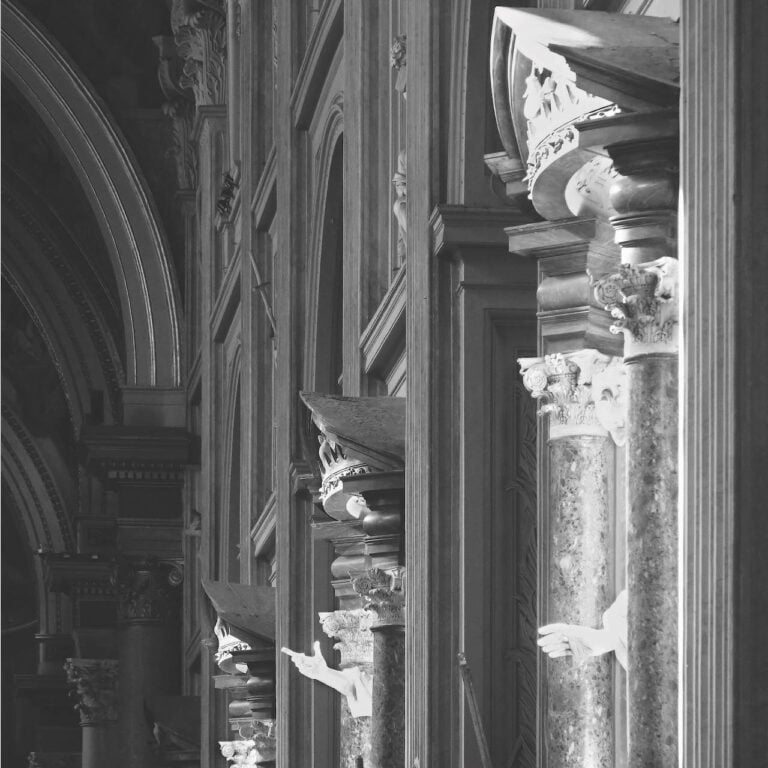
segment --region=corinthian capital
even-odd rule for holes
[[[113,577],[118,598],[119,617],[121,621],[143,623],[173,621],[176,617],[179,607],[180,587],[183,579],[183,572],[178,565],[148,559],[143,561],[125,562],[120,563]]]
[[[616,421],[620,416],[612,413],[608,406],[614,400],[619,403],[619,379],[622,360],[613,358],[594,350],[580,350],[575,352],[547,355],[541,358],[523,358],[519,360],[524,384],[534,397],[543,403],[538,411],[540,415],[551,415],[550,434],[553,438],[569,435],[588,434],[602,435],[618,431],[618,424],[602,424],[601,414],[605,419],[609,416]]]
[[[82,659],[66,658],[65,668],[68,682],[73,685],[77,701],[75,708],[79,710],[81,726],[92,726],[111,723],[117,720],[116,688],[119,663],[115,660],[95,659]]]
[[[375,616],[369,611],[362,609],[354,609],[319,613],[320,622],[325,635],[339,640],[333,647],[341,653],[341,667],[357,664],[372,663],[373,657],[373,637],[370,631]]]
[[[619,272],[595,282],[594,293],[596,300],[606,308],[617,321],[610,327],[613,333],[623,333],[625,340],[625,358],[641,354],[664,352],[677,353],[678,301],[677,297],[678,281],[678,262],[675,258],[665,257],[639,266],[622,264]]]
[[[405,600],[401,568],[386,572],[375,567],[366,571],[364,575],[352,579],[353,589],[364,598],[365,608],[373,613],[375,618],[371,626],[372,629],[389,626],[405,626],[404,610]]]

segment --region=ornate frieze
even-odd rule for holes
[[[197,106],[223,104],[226,97],[226,17],[223,0],[173,0],[171,10],[171,25],[179,56],[184,62],[179,80],[180,86],[191,88]]]
[[[538,358],[523,358],[519,360],[524,384],[532,396],[543,403],[539,411],[539,415],[551,415],[550,436],[554,438],[570,435],[610,433],[618,444],[623,444],[626,406],[625,389],[623,385],[624,370],[623,361],[603,354],[595,350],[581,350],[571,353],[558,353]]]
[[[179,609],[180,588],[183,578],[182,568],[177,564],[148,559],[144,561],[119,563],[113,577],[118,598],[118,609],[119,617],[122,622],[133,623],[167,622],[175,619]]]
[[[373,636],[370,631],[374,621],[374,615],[369,611],[362,609],[340,610],[330,612],[320,612],[319,617],[322,628],[327,636],[338,639],[333,648],[341,653],[340,667],[363,663],[372,663],[373,657]]]
[[[118,661],[108,659],[84,659],[68,658],[64,664],[68,682],[73,685],[77,701],[75,707],[80,712],[80,726],[91,726],[114,723],[117,719],[117,710],[116,689],[118,673]]]
[[[678,304],[678,264],[675,258],[665,257],[655,261],[637,266],[622,264],[618,272],[595,282],[594,291],[596,300],[607,309],[617,321],[610,328],[613,333],[623,333],[625,340],[625,358],[641,354],[677,352]]]
[[[370,629],[391,626],[405,626],[405,616],[404,612],[405,604],[403,569],[398,568],[386,571],[377,568],[373,568],[366,571],[364,575],[353,578],[352,583],[354,589],[363,599],[365,609],[371,611],[375,617]]]

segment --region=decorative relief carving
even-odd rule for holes
[[[678,302],[677,296],[678,266],[676,258],[664,257],[656,261],[637,266],[622,264],[619,272],[593,283],[595,299],[606,308],[617,321],[611,327],[612,333],[623,333],[625,340],[625,356],[655,352],[677,352]]]
[[[320,447],[318,453],[321,465],[321,473],[322,481],[320,493],[322,504],[327,507],[327,502],[342,489],[342,481],[346,478],[370,473],[370,468],[360,460],[347,457],[343,448],[332,440],[322,435],[319,438]],[[349,514],[355,515],[352,510]]]
[[[555,73],[532,62],[530,73],[526,79],[526,89],[523,95],[523,114],[527,122],[528,168],[525,179],[531,185],[540,172],[558,157],[577,147],[578,136],[572,124],[576,122],[606,117],[621,112],[618,106],[598,97],[593,96],[575,86],[575,75],[563,64],[563,70]]]
[[[270,727],[266,734],[256,733],[251,738],[232,741],[219,741],[221,753],[231,765],[256,765],[268,763],[272,765],[275,758],[276,748],[275,738]]]
[[[179,56],[184,62],[179,84],[192,89],[197,106],[223,104],[226,97],[225,65],[226,45],[226,18],[223,0],[173,0],[171,10],[171,24]]]
[[[397,170],[393,177],[392,181],[395,193],[395,201],[393,205],[393,213],[398,225],[397,254],[397,265],[400,266],[405,262],[407,253],[407,174],[407,160],[405,150],[401,150],[398,156]]]
[[[217,214],[222,218],[228,218],[232,210],[232,204],[235,197],[237,187],[237,183],[230,173],[225,173],[222,185],[216,205]]]
[[[165,622],[174,620],[179,610],[179,587],[183,580],[183,571],[179,565],[172,563],[163,563],[150,559],[145,561],[132,563],[124,562],[119,564],[113,577],[118,598],[119,619],[125,622]]]
[[[78,699],[75,708],[79,710],[81,726],[88,726],[111,723],[117,721],[117,710],[116,689],[119,663],[115,660],[99,659],[78,659],[68,658],[64,667],[67,677],[67,681],[75,687],[73,692]]]
[[[364,600],[366,610],[369,610],[376,616],[371,629],[388,626],[405,626],[404,608],[405,604],[403,569],[397,568],[387,572],[377,568],[367,569],[364,575],[353,578],[352,583],[353,588]]]
[[[252,651],[250,644],[233,632],[229,624],[217,618],[214,630],[217,642],[217,649],[214,655],[215,662],[226,674],[246,673],[248,669],[246,664],[236,664],[233,658],[233,651]]]
[[[539,410],[540,415],[551,414],[550,434],[553,438],[570,434],[603,434],[608,431],[619,444],[623,444],[626,400],[622,384],[624,367],[621,358],[613,358],[593,350],[580,350],[572,353],[559,353],[539,358],[523,358],[519,360],[524,384],[533,397],[544,403]]]
[[[163,112],[171,121],[172,145],[166,154],[175,162],[178,189],[182,190],[187,189],[195,189],[197,185],[197,153],[193,138],[193,108],[185,102],[178,100],[171,102],[166,102],[163,106]]]
[[[402,35],[394,38],[390,51],[390,66],[398,73],[395,85],[395,89],[399,92],[406,98],[407,84],[407,59],[406,36]]]

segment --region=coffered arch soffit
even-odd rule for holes
[[[180,378],[179,299],[166,238],[145,182],[125,141],[100,100],[68,58],[20,8],[10,2],[4,5],[2,61],[4,72],[40,117],[71,164],[93,209],[110,257],[120,297],[126,348],[126,384],[142,386],[178,386]]]

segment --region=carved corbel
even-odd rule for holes
[[[534,398],[542,402],[538,415],[551,415],[550,436],[554,438],[570,435],[583,435],[588,434],[603,435],[610,432],[619,445],[623,437],[623,411],[625,399],[620,387],[622,362],[620,358],[612,358],[595,350],[581,350],[571,353],[558,353],[539,358],[523,358],[519,360],[524,384]]]
[[[617,320],[610,329],[614,334],[623,333],[625,341],[625,358],[641,354],[656,353],[676,353],[678,346],[677,332],[679,320],[678,313],[678,264],[676,258],[664,257],[655,261],[637,266],[622,264],[619,272],[594,282],[594,293],[596,300]]]

